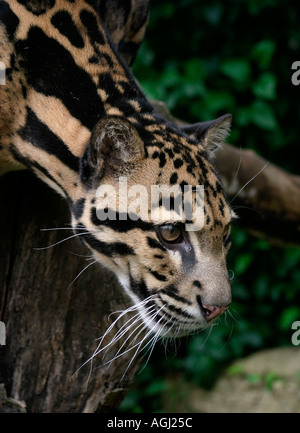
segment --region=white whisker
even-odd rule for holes
[[[233,270],[229,270],[229,273],[231,273],[231,276],[229,278],[231,282],[234,278],[235,276],[235,275]]]
[[[113,361],[125,355],[125,354],[138,347],[138,348],[136,351],[129,364],[130,365],[133,360],[138,352],[141,344],[141,342],[139,342],[134,345],[130,347],[130,344],[128,348],[129,349],[127,349],[121,353],[120,354],[118,350],[117,354],[110,360],[101,365],[104,366],[108,364],[109,364],[109,367]],[[138,332],[137,337],[146,329],[147,329],[147,326],[143,323],[142,322],[140,326],[144,325],[143,326],[142,329]],[[148,336],[150,331],[149,330],[145,337],[144,338],[143,336],[142,343],[147,336]],[[121,379],[121,381],[124,377],[125,373],[126,373],[129,366],[128,366],[125,371]],[[120,349],[122,348],[124,344],[123,344]],[[135,332],[136,330],[132,331]]]
[[[238,322],[238,319],[235,318],[233,313],[232,309],[228,309],[225,313],[229,313],[227,314],[236,322]],[[238,314],[235,310],[234,313],[237,313]]]
[[[53,227],[49,228],[41,228],[40,231],[52,231],[69,230],[74,231],[74,228],[72,227]],[[76,226],[76,230],[85,230],[88,228],[85,226]],[[100,229],[93,228],[89,228],[89,231],[97,231]]]
[[[143,321],[140,326],[134,330],[122,345],[120,349],[118,351],[116,355],[112,360],[112,361],[118,357],[123,355],[124,354],[133,349],[137,346],[140,346],[148,335],[154,331],[152,330],[148,331],[148,332],[145,337],[143,337],[142,341],[132,346],[132,344],[138,337],[144,329],[147,329],[147,326],[146,326]],[[130,343],[131,347],[129,345],[129,349],[128,349],[120,355],[118,355],[122,347],[123,347],[125,343],[128,339],[141,325],[145,325],[144,326],[134,338],[132,342]],[[154,311],[152,315],[151,314],[150,319],[154,318],[159,312],[160,310],[156,311]],[[153,306],[149,308],[151,308],[155,309],[155,306]],[[141,315],[140,318],[141,319],[142,319]]]
[[[68,240],[78,236],[85,235],[89,234],[89,231],[82,233],[78,233],[61,240],[53,244],[46,247],[42,247],[34,248],[34,250],[44,250],[50,248],[51,248],[60,244]]]
[[[157,332],[149,342],[149,350],[148,348],[149,354],[145,362],[143,367],[140,371],[139,373],[141,373],[146,366],[153,352],[154,348],[156,344],[159,339],[163,339],[164,335]],[[174,322],[171,327],[166,331],[166,333],[170,331],[174,325]],[[171,320],[170,318],[169,321],[168,320],[167,325]],[[164,316],[161,317],[164,318]]]
[[[140,312],[138,312],[126,322],[122,325],[122,326],[117,332],[111,341],[110,344],[112,344],[116,341],[122,338],[128,331],[133,326],[142,319]],[[133,321],[131,324],[129,323],[132,321]],[[155,308],[154,305],[153,308]]]
[[[148,339],[148,336],[152,334],[155,328],[158,327],[160,321],[163,320],[164,316],[164,314],[156,324],[155,324],[153,329],[149,330],[142,340],[139,344],[137,344],[138,347],[136,351],[128,364],[126,369],[122,376],[121,380],[123,380],[130,366],[135,358],[139,352],[142,352],[149,343],[149,341],[147,341],[145,345],[141,348],[142,345],[144,341]],[[158,314],[164,306],[157,311],[155,315],[159,315]],[[157,335],[157,336],[161,335],[157,332],[156,333],[152,339]],[[156,341],[158,336],[154,342],[154,346],[156,342]]]
[[[142,321],[130,334],[123,343],[113,358],[101,365],[108,365],[108,369],[113,361],[119,358],[129,352],[137,348],[129,363],[128,364],[126,369],[122,376],[121,381],[125,376],[125,375],[136,356],[140,352],[149,344],[147,341],[149,336],[153,333],[153,329],[148,331],[141,341],[140,341],[135,344],[134,343],[143,332],[147,329],[147,325]],[[119,330],[113,340],[104,347],[100,349],[101,341],[96,350],[91,358],[91,361],[97,355],[105,349],[105,353],[111,345],[122,338],[134,325],[136,323],[142,320],[141,314],[139,312],[139,317],[132,323],[123,330],[123,332],[119,333]],[[164,306],[163,306],[158,310],[155,311],[155,306],[151,305],[147,310],[147,315],[151,311],[150,320],[152,320],[158,314]],[[136,334],[125,351],[121,352],[123,348],[131,337],[141,327],[140,331]],[[159,326],[159,322],[163,319],[162,318],[155,324],[154,329]],[[146,299],[147,302],[154,297],[152,296]],[[142,347],[142,345],[146,340],[146,344]],[[159,336],[159,333],[157,333],[156,340]],[[142,301],[141,304],[145,304],[146,302]],[[116,319],[119,320],[120,316]],[[124,314],[122,312],[121,316]]]
[[[129,344],[129,349],[121,354],[122,355],[128,351],[133,349],[136,345],[132,346],[132,345],[136,340],[143,330],[146,329],[146,325],[144,323],[141,315],[140,312],[135,316],[138,316],[138,320],[137,318],[133,323],[126,327],[124,331],[119,335],[118,336],[119,330],[116,335],[111,342],[100,351],[106,349],[105,355],[106,354],[108,347],[114,343],[114,342],[119,340],[133,327],[136,322],[141,321],[141,323],[133,330],[122,344],[118,351],[114,357],[110,362],[109,360],[110,363],[119,356],[116,356],[119,354],[123,347],[134,333],[142,326],[144,326],[143,327]],[[155,309],[155,306],[150,307]],[[127,325],[128,321],[125,325]]]
[[[67,230],[73,230],[73,228],[71,227],[56,227],[52,228],[41,228],[40,231],[52,231]],[[85,227],[81,229],[86,229],[86,227]],[[80,229],[79,227],[78,229]]]
[[[231,183],[231,185],[234,185],[235,180],[237,179],[237,175],[238,175],[241,165],[243,154],[243,150],[241,146],[240,147],[240,156],[238,166],[234,177]]]
[[[69,289],[73,283],[77,280],[84,271],[92,265],[98,262],[96,261],[98,260],[94,260],[94,261],[90,263],[82,269],[79,273],[72,281],[69,285],[67,290],[69,290]]]
[[[238,192],[230,201],[230,203],[232,203],[238,195],[242,192],[244,188],[260,174],[261,174],[262,171],[266,168],[269,163],[269,161],[266,162],[266,163],[259,172],[255,174],[252,178],[247,181],[244,185]]]
[[[122,345],[114,357],[110,360],[101,365],[101,367],[107,365],[108,365],[108,369],[109,368],[113,361],[119,358],[137,347],[139,348],[136,351],[129,364],[130,365],[133,360],[138,352],[142,343],[148,336],[152,331],[151,330],[143,337],[142,341],[132,345],[132,341],[129,346],[126,350],[121,353],[119,353],[124,345],[125,345],[125,341]],[[142,332],[146,329],[147,329],[147,325],[142,322],[139,326],[138,328],[134,329],[134,331],[129,335],[131,336],[141,325],[142,327],[141,329],[135,337],[133,341],[135,341]],[[122,380],[129,366],[128,366],[121,379]],[[106,347],[102,348],[99,352],[105,349],[106,349]],[[125,340],[127,341],[129,337]]]
[[[129,307],[125,310],[117,310],[109,314],[111,315],[108,316],[110,319],[110,316],[114,314],[120,313],[123,315],[129,312],[136,310],[140,307],[142,307],[148,303],[149,301],[154,299],[155,297],[156,299],[156,295],[150,295],[150,296],[136,304],[133,305]],[[117,318],[116,320],[118,320]]]
[[[78,257],[85,258],[87,261],[90,260],[94,259],[94,255],[88,254],[89,255],[83,254],[74,253],[73,251],[65,250],[69,253],[73,255]]]
[[[110,314],[111,315],[116,313],[120,313],[118,317],[115,320],[108,328],[102,336],[97,340],[100,340],[94,352],[91,357],[86,360],[75,372],[75,374],[84,366],[90,361],[90,370],[88,376],[87,383],[89,379],[92,371],[92,365],[94,357],[98,355],[105,350],[107,351],[109,347],[121,339],[129,330],[133,325],[128,326],[129,322],[134,319],[134,323],[143,319],[139,311],[133,318],[128,321],[118,330],[116,334],[113,338],[108,344],[103,347],[101,347],[104,339],[112,330],[116,325],[119,320],[127,314],[134,311],[138,310],[142,306],[144,306],[156,296],[152,295],[144,300],[134,305],[129,307],[123,311],[117,311]],[[154,307],[155,306],[150,306],[150,309]],[[131,350],[135,347],[131,347],[130,351]],[[146,325],[143,326],[146,328]],[[138,317],[138,319],[135,318]]]

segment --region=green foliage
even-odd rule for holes
[[[152,0],[152,14],[145,40],[133,70],[148,97],[164,101],[173,114],[189,122],[212,119],[227,112],[234,114],[230,142],[238,147],[255,149],[267,159],[292,172],[299,173],[298,160],[295,156],[295,147],[299,140],[299,90],[291,84],[291,63],[299,59],[300,39],[300,27],[297,19],[299,4],[294,1],[282,2],[278,0],[248,0],[227,2],[219,0]],[[233,230],[233,244],[229,257],[228,266],[232,280],[233,302],[229,312],[210,330],[169,345],[169,353],[165,353],[163,345],[157,345],[148,364],[136,378],[136,385],[122,404],[122,411],[161,411],[161,396],[169,393],[163,378],[171,372],[184,372],[186,379],[206,387],[211,387],[218,374],[233,360],[260,349],[283,345],[291,345],[291,324],[300,318],[300,250],[295,248],[281,248],[272,246],[262,240],[255,239],[237,226]],[[271,374],[266,380],[266,386],[271,389],[275,378]]]

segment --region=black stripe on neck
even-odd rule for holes
[[[54,134],[48,127],[47,125],[40,121],[34,112],[28,107],[27,108],[26,124],[18,131],[22,139],[29,142],[36,147],[56,157],[64,164],[71,169],[77,172],[79,171],[79,158],[72,154],[61,139]]]

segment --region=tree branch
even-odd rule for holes
[[[268,241],[280,245],[291,245],[300,246],[300,177],[289,173],[260,157],[254,151],[238,149],[226,143],[216,154],[216,164],[221,175],[229,199],[239,218],[239,225],[248,229],[251,233]]]

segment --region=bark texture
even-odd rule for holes
[[[4,392],[0,393],[0,411],[15,410],[11,402],[12,398],[29,412],[105,412],[115,410],[125,395],[140,363],[134,363],[122,381],[121,379],[132,356],[132,351],[115,360],[109,368],[101,365],[105,362],[100,355],[95,359],[90,377],[90,363],[74,374],[79,367],[92,355],[98,343],[97,339],[102,335],[116,316],[108,317],[110,313],[128,307],[130,303],[115,277],[108,271],[97,264],[91,266],[69,287],[70,283],[87,264],[87,251],[75,238],[44,250],[35,249],[53,244],[73,234],[71,230],[40,231],[41,228],[69,227],[69,212],[64,200],[28,172],[19,172],[6,175],[0,178],[0,201],[1,205],[0,220],[1,233],[0,254],[0,320],[6,324],[6,345],[0,346],[0,383],[4,384],[8,399],[3,398]],[[106,356],[110,360],[113,355],[111,350]]]

